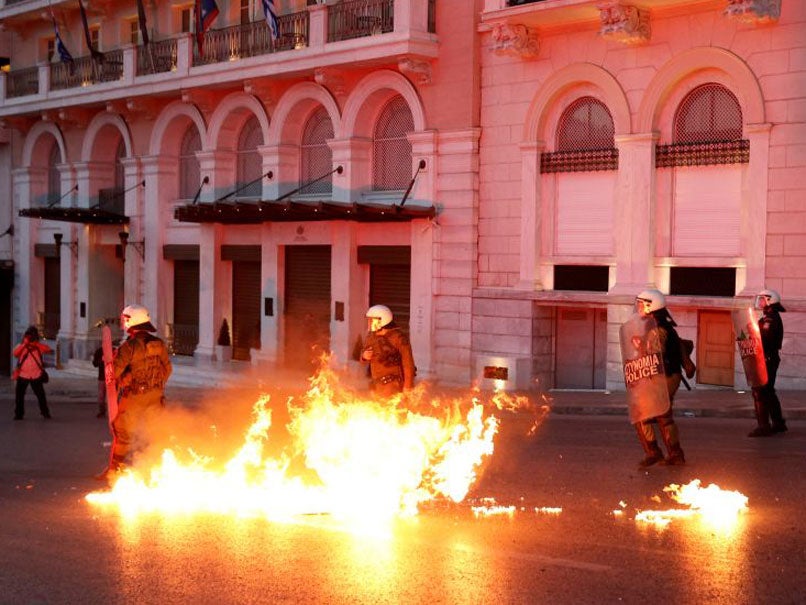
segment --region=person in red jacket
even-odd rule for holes
[[[51,415],[47,402],[43,384],[45,375],[43,358],[43,354],[53,352],[47,344],[40,342],[38,331],[35,326],[30,326],[26,329],[21,343],[14,348],[13,354],[17,359],[17,367],[14,372],[14,378],[16,379],[14,420],[22,420],[24,416],[24,397],[28,387],[30,385],[38,401],[40,412],[45,419],[50,419]]]

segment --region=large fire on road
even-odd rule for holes
[[[164,447],[158,461],[146,467],[140,463],[122,473],[109,491],[93,492],[85,497],[93,505],[117,507],[126,517],[149,512],[164,514],[204,512],[274,519],[286,519],[305,514],[329,514],[339,518],[367,520],[416,515],[421,504],[438,499],[462,502],[476,479],[482,463],[492,454],[499,421],[493,410],[535,408],[528,399],[497,394],[486,407],[477,397],[448,401],[424,400],[422,390],[407,398],[381,402],[359,396],[340,385],[332,371],[322,369],[311,381],[310,388],[301,400],[288,399],[287,408],[290,420],[284,428],[290,440],[277,455],[268,453],[273,421],[269,395],[264,395],[253,405],[252,422],[236,447],[224,457],[205,454],[186,446]],[[544,405],[537,410],[541,419],[549,409]]]

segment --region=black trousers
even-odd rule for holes
[[[775,384],[778,370],[780,363],[780,358],[771,358],[766,358],[766,362],[768,377],[768,382],[762,387],[754,387],[752,390],[756,412],[757,422],[759,426],[769,426],[771,421],[773,426],[780,426],[785,425],[780,402],[775,389]]]
[[[30,380],[22,378],[18,378],[16,382],[15,393],[15,417],[20,418],[24,417],[24,397],[29,385],[36,396],[38,401],[40,412],[43,416],[50,416],[50,414],[42,381],[38,379]]]

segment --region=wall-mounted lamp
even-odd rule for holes
[[[73,256],[77,256],[78,252],[78,242],[71,242],[63,241],[63,234],[57,232],[52,235],[54,239],[56,247],[56,257],[60,258],[61,255],[60,250],[62,245],[68,246],[72,252]]]
[[[125,263],[126,251],[126,247],[131,246],[140,253],[141,258],[144,260],[145,249],[144,246],[144,239],[140,241],[129,241],[129,233],[125,231],[121,231],[118,235],[121,243],[121,247],[123,260]]]

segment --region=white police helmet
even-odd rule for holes
[[[122,328],[126,331],[136,327],[144,329],[152,332],[156,330],[151,323],[148,309],[143,306],[134,304],[126,306],[121,313],[121,320]]]
[[[755,298],[755,308],[761,310],[770,305],[776,304],[776,303],[780,304],[781,300],[780,295],[775,290],[765,289],[758,293]]]
[[[367,310],[366,315],[367,318],[380,320],[379,329],[391,323],[393,319],[392,311],[386,305],[373,305]]]
[[[659,310],[665,308],[666,304],[665,296],[658,289],[648,289],[650,290],[645,290],[638,294],[635,300],[635,306],[637,311],[648,314]]]

